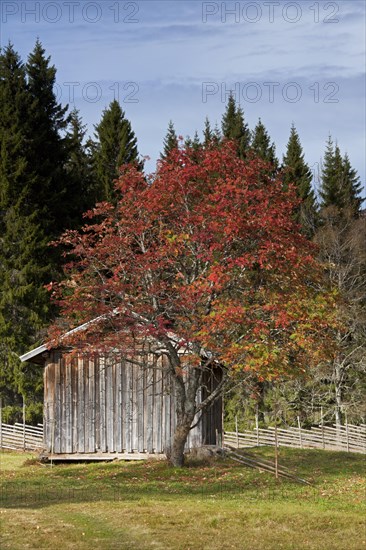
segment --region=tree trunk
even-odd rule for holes
[[[174,370],[173,380],[175,387],[176,409],[176,414],[177,422],[170,451],[170,461],[173,466],[180,467],[184,466],[184,449],[187,439],[189,433],[197,411],[196,406],[197,393],[200,383],[202,372],[198,369],[193,367],[185,366],[185,381],[182,376],[182,370]]]
[[[266,410],[265,403],[264,401],[267,388],[267,386],[266,382],[262,382],[258,381],[256,386],[257,394],[257,406],[258,422],[264,424],[265,422],[265,414]]]
[[[173,443],[170,452],[170,461],[172,465],[176,467],[180,467],[184,466],[184,450],[187,439],[190,429],[190,423],[183,425],[177,426],[174,434]]]

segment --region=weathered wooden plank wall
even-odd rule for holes
[[[69,358],[56,351],[50,353],[45,369],[45,441],[48,452],[69,454],[74,453],[130,453],[134,452],[163,453],[170,444],[175,428],[175,402],[173,386],[164,366],[165,358],[150,354],[140,361],[145,361],[145,368],[116,355],[105,357],[94,356]],[[188,442],[189,447],[215,443],[217,429],[221,434],[221,402],[216,402],[201,419],[197,426],[191,430]],[[205,384],[209,390],[218,382],[215,377],[207,377]],[[202,399],[208,391],[203,388]]]

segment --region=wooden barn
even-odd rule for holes
[[[167,356],[155,352],[126,357],[117,352],[70,355],[66,349],[48,349],[43,345],[22,356],[21,360],[44,366],[44,436],[45,454],[59,460],[103,459],[124,458],[129,459],[146,458],[150,455],[162,455],[171,444],[176,422],[174,388],[166,367]],[[187,443],[187,449],[203,445],[214,444],[220,441],[222,430],[222,402],[220,398],[195,421],[196,425],[192,428]],[[219,382],[219,374],[214,370],[206,373],[198,399],[204,399],[206,390],[212,388]]]

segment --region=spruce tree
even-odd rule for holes
[[[203,143],[205,147],[209,147],[214,141],[214,132],[212,131],[210,123],[208,117],[206,117],[204,125],[204,129],[203,134],[204,139]]]
[[[325,208],[332,205],[341,208],[344,206],[343,201],[343,195],[341,187],[342,159],[338,146],[334,146],[331,136],[329,136],[326,147],[321,173],[321,184],[319,192],[321,200],[321,207]]]
[[[1,283],[0,302],[0,392],[6,405],[21,405],[21,394],[27,398],[27,402],[41,399],[42,374],[38,369],[29,369],[26,376],[22,369],[18,358],[20,354],[25,352],[40,339],[41,329],[45,327],[49,319],[49,297],[44,288],[45,279],[50,269],[44,262],[47,255],[47,241],[44,237],[41,229],[36,222],[36,214],[26,216],[21,200],[18,204],[11,205],[3,215],[3,226],[4,230],[0,238],[0,279]]]
[[[236,141],[238,145],[237,151],[239,157],[243,159],[246,158],[250,144],[250,131],[244,119],[244,113],[241,107],[237,107],[233,94],[231,93],[229,97],[227,107],[222,119],[222,133],[224,138]]]
[[[287,144],[286,152],[283,158],[282,171],[282,176],[285,187],[291,183],[296,186],[297,193],[302,202],[296,214],[297,219],[302,226],[305,232],[308,236],[312,236],[316,227],[317,219],[317,207],[315,194],[312,188],[312,174],[310,169],[304,159],[304,155],[299,136],[294,126],[292,124],[289,140]]]
[[[28,118],[28,109],[29,105],[27,91],[25,68],[19,56],[10,43],[0,54],[0,141],[1,145],[0,172],[0,212],[4,212],[14,201],[28,192],[32,178],[28,162],[29,156],[28,146],[29,138],[27,132]]]
[[[252,135],[251,145],[251,149],[255,155],[267,162],[271,163],[276,171],[278,167],[278,161],[276,157],[275,150],[275,146],[273,142],[271,143],[270,137],[260,118]]]
[[[230,139],[238,139],[237,116],[237,112],[236,103],[232,93],[230,93],[227,104],[225,112],[222,118],[222,129],[223,137]]]
[[[191,156],[191,160],[194,160],[195,162],[199,162],[199,154],[198,154],[203,145],[200,141],[199,136],[197,130],[196,130],[194,134],[193,140],[190,136],[187,136],[184,142],[184,146],[188,149],[188,148],[192,150]]]
[[[68,158],[65,167],[67,177],[71,180],[73,188],[78,190],[78,196],[75,206],[79,216],[79,223],[82,219],[81,214],[92,207],[97,201],[97,196],[96,183],[93,176],[91,157],[89,143],[85,142],[86,130],[86,125],[83,125],[82,120],[77,109],[75,109],[70,113],[68,130],[66,135],[67,139]]]
[[[330,288],[334,288],[342,300],[338,302],[336,313],[339,324],[334,330],[333,338],[336,343],[334,355],[330,365],[329,379],[333,389],[336,425],[340,425],[344,418],[344,409],[349,414],[351,409],[350,405],[355,398],[357,404],[357,393],[362,396],[365,386],[365,373],[364,368],[366,357],[365,335],[366,331],[366,305],[365,301],[366,281],[366,251],[365,247],[366,231],[366,220],[359,216],[361,203],[360,193],[361,189],[360,182],[356,172],[351,165],[347,154],[342,157],[339,146],[329,137],[324,158],[320,191],[321,203],[321,224],[315,236],[315,240],[319,247],[319,255],[325,267]]]
[[[219,145],[222,140],[222,135],[218,124],[216,121],[215,126],[213,132],[213,140],[215,144]]]
[[[38,40],[26,66],[21,61],[19,56],[10,44],[0,55],[0,132],[1,148],[0,181],[0,359],[1,366],[0,386],[3,396],[14,404],[20,403],[20,392],[30,400],[40,399],[41,376],[40,369],[23,371],[17,357],[36,343],[40,337],[40,331],[49,321],[51,314],[48,295],[43,286],[57,275],[61,261],[58,253],[46,244],[68,226],[74,209],[77,190],[72,188],[71,179],[66,177],[64,166],[67,159],[66,139],[61,136],[66,124],[65,109],[58,104],[53,91],[56,71],[50,64]]]
[[[29,199],[33,210],[38,212],[38,219],[46,235],[50,237],[58,236],[60,232],[71,226],[75,216],[75,199],[78,195],[78,190],[73,188],[70,181],[66,176],[64,168],[67,158],[67,144],[66,139],[62,134],[66,128],[68,120],[66,114],[68,106],[63,107],[58,103],[54,90],[56,75],[56,68],[50,64],[50,57],[46,57],[42,44],[37,40],[34,49],[28,58],[26,69],[28,80],[28,93],[30,100],[30,125],[32,166],[37,178],[36,182]]]
[[[339,146],[333,144],[331,136],[329,136],[325,152],[321,176],[321,184],[319,192],[321,199],[321,207],[326,208],[330,206],[336,207],[341,213],[343,209],[349,208],[352,211],[354,216],[358,217],[362,202],[361,194],[362,186],[356,171],[352,168],[349,158],[347,154],[342,157]]]
[[[343,181],[343,186],[342,186],[344,198],[345,206],[350,208],[353,213],[357,217],[360,212],[363,200],[362,193],[362,185],[359,177],[356,170],[352,168],[349,157],[346,152],[342,159]]]
[[[193,142],[192,138],[191,137],[187,135],[184,141],[184,147],[187,148],[192,148]]]
[[[168,126],[167,133],[164,139],[163,144],[164,146],[163,153],[160,154],[161,159],[166,159],[172,150],[177,148],[178,146],[178,139],[172,120],[170,120]]]
[[[23,223],[23,218],[26,207],[25,200],[32,182],[32,176],[29,166],[28,138],[27,131],[28,100],[26,83],[25,66],[10,43],[0,54],[0,143],[1,147],[0,170],[0,396],[5,407],[20,405],[21,399],[19,392],[19,367],[18,352],[22,351],[20,339],[28,338],[27,328],[24,323],[25,317],[31,316],[33,311],[21,303],[25,288],[19,284],[19,271],[25,269],[21,262],[25,259],[16,246],[27,248],[25,241],[32,231],[28,223]],[[8,417],[10,421],[17,417]]]
[[[119,168],[123,165],[133,162],[137,162],[142,168],[142,164],[138,159],[137,139],[131,127],[130,121],[125,118],[125,114],[117,100],[111,102],[108,108],[103,111],[102,118],[99,124],[95,126],[95,135],[97,140],[95,144],[93,159],[98,188],[99,198],[103,200],[111,200],[114,195],[114,189],[113,182],[119,177]]]
[[[202,144],[201,144],[197,130],[196,129],[192,143],[192,148],[196,151],[197,151],[201,148]]]

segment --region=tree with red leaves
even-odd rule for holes
[[[193,150],[186,148],[172,150],[168,159],[159,163],[156,174],[149,179],[133,166],[126,166],[116,186],[117,200],[116,204],[101,203],[85,215],[89,222],[81,232],[67,231],[60,240],[62,246],[68,246],[70,261],[66,266],[67,279],[53,286],[53,293],[61,307],[63,319],[72,327],[96,318],[100,321],[89,324],[82,333],[74,333],[73,344],[101,350],[101,345],[120,349],[127,345],[126,335],[157,340],[167,357],[176,396],[176,428],[171,448],[171,461],[176,467],[183,464],[185,442],[197,414],[219,396],[231,374],[240,371],[252,371],[265,380],[306,370],[321,354],[318,333],[327,330],[332,302],[328,294],[319,290],[320,270],[313,257],[313,246],[304,238],[291,215],[298,203],[294,189],[269,176],[268,166],[259,158],[245,162],[237,157],[234,143],[226,142],[219,148]],[[221,383],[201,401],[197,399],[204,370],[220,364],[223,372]],[[53,326],[52,339],[58,335]]]

